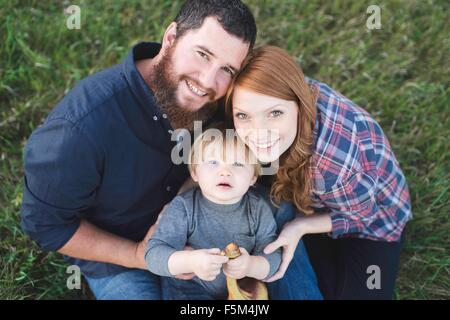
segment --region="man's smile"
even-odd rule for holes
[[[191,92],[198,96],[203,97],[207,95],[207,92],[201,89],[197,86],[194,85],[191,81],[187,80],[185,80],[186,83]]]

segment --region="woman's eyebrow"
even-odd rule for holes
[[[237,107],[233,106],[233,109],[238,111],[245,112],[247,112]]]
[[[267,111],[276,107],[283,107],[282,105],[277,103],[277,104],[270,106],[264,109],[263,110],[263,111]],[[241,109],[238,107],[233,106],[233,108],[234,110],[246,113],[250,113],[247,111],[245,111]]]

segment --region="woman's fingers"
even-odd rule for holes
[[[283,250],[282,262],[280,266],[278,271],[271,277],[268,279],[264,281],[266,282],[272,282],[281,279],[284,275],[293,257],[293,251],[288,248],[285,247],[284,252]]]
[[[287,267],[284,266],[283,263],[280,266],[280,268],[273,276],[268,279],[265,280],[265,282],[272,282],[280,279],[284,276],[285,270],[286,272]]]
[[[266,254],[270,254],[280,247],[286,245],[286,241],[284,238],[280,237],[278,237],[275,241],[269,244],[265,247],[264,252]]]

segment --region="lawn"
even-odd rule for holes
[[[391,143],[409,183],[413,204],[414,219],[408,226],[396,291],[396,299],[450,299],[450,199],[450,151],[448,140],[450,136],[450,92],[449,87],[450,65],[450,5],[448,1],[376,1],[381,10],[381,29],[369,30],[366,26],[368,1],[266,1],[248,0],[248,4],[253,10],[259,29],[257,44],[273,44],[283,47],[298,60],[307,75],[329,84],[369,111],[381,124]],[[141,40],[159,41],[165,28],[176,15],[181,2],[168,0],[126,1],[78,1],[81,11],[81,30],[68,30],[63,10],[72,3],[65,1],[37,1],[11,0],[0,3],[0,285],[0,299],[79,299],[85,297],[81,290],[68,290],[66,286],[66,265],[58,254],[43,252],[21,232],[19,221],[22,190],[22,151],[29,135],[61,98],[82,78],[121,61],[132,45]]]

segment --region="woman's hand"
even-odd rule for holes
[[[311,215],[298,217],[291,221],[285,224],[277,240],[266,246],[264,253],[269,254],[271,253],[280,247],[283,247],[282,262],[278,271],[270,278],[264,281],[268,282],[272,282],[282,278],[284,275],[292,259],[298,243],[303,236],[303,235],[311,233],[323,233],[332,231],[332,223],[330,215],[328,213],[318,214],[315,213]]]
[[[272,282],[282,278],[284,275],[292,259],[297,246],[299,241],[303,235],[301,228],[301,218],[297,218],[285,224],[278,238],[273,242],[266,246],[264,250],[264,254],[269,254],[273,252],[277,249],[281,247],[283,248],[282,258],[282,262],[280,266],[278,271],[271,277],[264,282]]]

